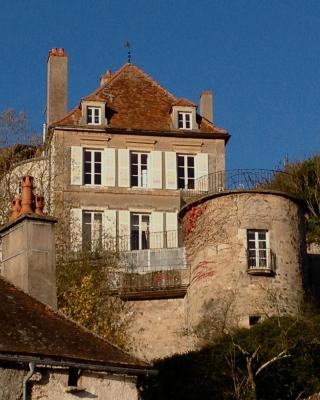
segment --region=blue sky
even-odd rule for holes
[[[99,77],[108,68],[115,71],[128,60],[124,45],[127,40],[131,41],[133,62],[144,70],[175,95],[198,102],[200,91],[210,89],[215,93],[215,124],[226,128],[232,136],[227,146],[227,168],[281,168],[285,157],[292,161],[307,158],[320,152],[320,1],[280,0],[117,0],[76,0],[1,0],[0,25],[0,111],[10,108],[27,111],[32,129],[39,132],[45,119],[44,114],[46,99],[46,64],[48,51],[53,47],[64,47],[69,56],[69,109],[78,104],[79,100],[98,86]]]

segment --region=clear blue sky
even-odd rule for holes
[[[98,86],[99,77],[108,67],[115,71],[128,59],[124,44],[128,39],[132,45],[133,62],[148,73],[176,96],[185,97],[197,102],[201,90],[212,89],[215,95],[215,124],[227,129],[232,136],[227,147],[227,168],[272,168],[280,166],[286,156],[291,160],[303,159],[320,152],[320,0],[149,0],[76,0],[1,0],[0,15],[0,111],[9,108],[27,111],[33,130],[40,132],[44,118],[43,114],[46,101],[46,65],[48,50],[53,47],[64,47],[69,55],[69,109],[78,104],[79,100]]]

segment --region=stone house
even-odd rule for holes
[[[110,343],[95,335],[56,311],[55,253],[54,232],[55,218],[23,211],[18,218],[1,227],[0,233],[2,245],[2,275],[0,279],[0,398],[5,400],[30,399],[73,399],[75,395],[82,398],[119,399],[138,400],[137,380],[139,376],[154,373],[150,365],[126,353]]]
[[[51,49],[48,59],[47,127],[44,133],[48,179],[47,201],[50,212],[63,219],[62,238],[70,253],[83,250],[92,251],[105,247],[119,251],[123,260],[118,278],[111,285],[124,301],[131,302],[135,311],[135,319],[131,333],[137,347],[137,355],[151,359],[189,350],[194,347],[193,333],[212,305],[216,315],[220,315],[233,298],[229,323],[249,326],[270,313],[294,313],[298,310],[304,284],[305,250],[303,204],[287,191],[274,191],[268,185],[275,172],[262,171],[225,171],[225,146],[230,137],[226,129],[218,128],[213,122],[213,96],[209,90],[201,94],[199,111],[192,101],[175,97],[134,64],[126,64],[113,74],[108,70],[101,78],[99,87],[92,93],[82,98],[79,105],[68,113],[67,106],[67,55],[63,49]]]

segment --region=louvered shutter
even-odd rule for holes
[[[82,210],[79,208],[74,208],[70,209],[70,242],[72,251],[80,251],[82,248]]]
[[[74,185],[82,185],[83,183],[83,151],[82,147],[78,146],[72,146],[71,149],[71,184]]]
[[[104,186],[113,187],[115,186],[115,149],[111,148],[107,148],[103,150],[102,171],[102,182]]]
[[[168,189],[177,189],[177,162],[176,153],[174,152],[165,152],[165,167],[166,187]]]
[[[195,189],[199,190],[200,191],[207,191],[208,189],[208,154],[204,153],[200,153],[196,155],[195,160],[195,171],[196,185]]]
[[[163,221],[163,213],[161,212],[153,212],[151,213],[150,224],[150,248],[163,248],[163,238],[164,232]]]
[[[156,189],[162,189],[162,152],[160,151],[152,151],[149,156],[149,183],[150,181],[149,187]]]
[[[118,152],[118,168],[119,174],[118,179],[118,183],[120,187],[130,187],[130,172],[129,159],[130,155],[129,150],[125,149],[119,149]]]
[[[118,212],[119,218],[119,247],[120,251],[126,251],[130,250],[130,212],[126,210],[121,210]]]
[[[167,247],[170,248],[178,247],[178,219],[177,212],[167,212],[166,215],[166,233]]]
[[[116,249],[116,236],[117,232],[116,229],[117,227],[116,222],[117,218],[117,214],[116,210],[105,210],[103,214],[103,237],[104,247],[107,249],[115,251]]]

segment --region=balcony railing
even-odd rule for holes
[[[273,183],[275,178],[290,177],[290,175],[281,171],[273,170],[265,170],[261,169],[257,170],[241,169],[236,170],[222,171],[203,176],[195,180],[194,189],[185,189],[181,190],[181,196],[182,204],[187,204],[207,195],[230,191],[244,190],[248,190],[271,189],[275,187]],[[277,179],[277,185],[276,189],[286,191],[287,191],[289,186],[282,184],[282,179]]]
[[[276,256],[269,247],[265,249],[253,249],[247,250],[247,257],[248,273],[254,275],[274,275],[276,268]]]

